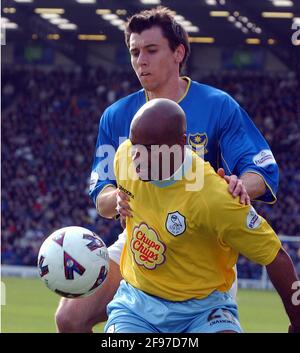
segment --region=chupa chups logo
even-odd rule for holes
[[[166,246],[159,239],[158,235],[155,230],[150,227],[145,223],[141,223],[136,227],[134,228],[132,238],[130,244],[131,250],[133,254],[135,262],[139,265],[143,266],[147,269],[152,270],[156,268],[159,265],[163,264],[165,260],[165,256]]]

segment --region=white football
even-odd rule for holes
[[[50,235],[43,243],[40,249],[38,257],[38,267],[40,277],[49,289],[64,297],[71,298],[87,296],[93,293],[100,288],[107,275],[109,267],[109,257],[106,245],[99,236],[86,228],[74,226],[69,226],[57,230]]]

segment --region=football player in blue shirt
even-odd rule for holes
[[[133,68],[143,88],[136,92],[114,103],[105,110],[100,120],[99,130],[91,178],[90,194],[100,215],[106,218],[112,218],[120,213],[122,220],[131,214],[127,195],[117,189],[113,169],[114,153],[122,142],[128,138],[131,121],[139,108],[149,100],[156,98],[168,98],[178,103],[185,112],[187,121],[187,139],[189,144],[210,163],[229,184],[229,191],[233,197],[240,196],[240,203],[250,203],[250,199],[271,203],[275,202],[279,176],[278,167],[269,146],[246,113],[233,98],[221,90],[193,81],[189,78],[180,76],[180,72],[187,60],[190,50],[187,34],[181,25],[176,22],[172,12],[166,8],[159,7],[154,9],[144,11],[131,17],[126,26],[125,33],[126,43],[129,49]],[[57,329],[61,332],[91,332],[94,325],[106,319],[106,306],[112,299],[119,285],[121,278],[119,267],[119,261],[126,234],[123,232],[115,243],[109,248],[110,260],[110,270],[102,287],[90,297],[75,299],[62,299],[56,314]]]

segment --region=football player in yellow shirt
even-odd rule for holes
[[[115,157],[115,173],[119,189],[128,195],[129,200],[127,212],[132,211],[132,216],[126,218],[127,237],[120,264],[123,279],[115,297],[108,307],[108,320],[105,328],[105,332],[144,332],[151,333],[242,332],[238,318],[237,305],[228,292],[235,278],[234,266],[240,253],[253,261],[266,266],[270,279],[281,297],[291,323],[291,331],[300,332],[300,306],[292,302],[293,292],[292,287],[297,278],[291,259],[283,249],[279,239],[266,221],[256,213],[255,209],[249,205],[242,205],[228,193],[227,184],[220,176],[216,174],[210,164],[186,147],[186,123],[184,111],[175,102],[165,99],[154,99],[145,104],[136,114],[131,124],[130,138],[120,145]]]

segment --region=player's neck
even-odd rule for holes
[[[153,91],[147,91],[147,95],[149,99],[149,100],[157,98],[166,98],[172,100],[176,102],[179,102],[182,98],[185,95],[188,83],[185,79],[178,77],[174,78],[176,79],[170,79],[163,87],[159,87],[157,90]]]

